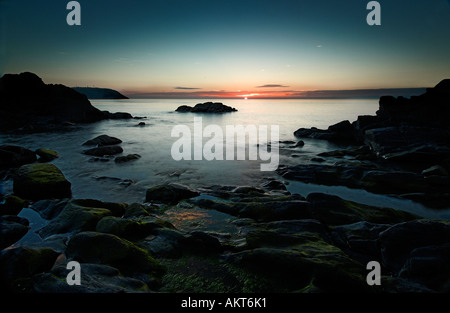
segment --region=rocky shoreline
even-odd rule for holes
[[[407,292],[450,292],[449,278],[450,226],[449,221],[427,220],[413,214],[389,208],[374,207],[346,200],[329,194],[313,193],[304,196],[287,192],[283,181],[273,180],[260,187],[244,186],[212,186],[195,189],[175,183],[150,187],[141,203],[114,203],[88,199],[72,199],[70,193],[70,183],[53,164],[21,158],[23,165],[11,169],[14,182],[14,195],[5,195],[0,207],[0,274],[2,285],[7,291],[17,293],[42,293],[189,292],[308,292],[352,292],[384,293]],[[366,282],[366,263],[377,260],[382,266],[382,286],[368,286]],[[69,286],[66,282],[68,271],[65,266],[70,260],[81,263],[81,285]],[[26,218],[18,216],[24,208],[34,210],[46,221],[43,227],[34,230]],[[20,240],[29,232],[36,232],[41,240],[29,242]],[[33,153],[22,147],[21,155]]]
[[[89,199],[72,198],[71,184],[52,161],[59,156],[57,152],[44,149],[33,151],[14,145],[0,145],[0,170],[9,175],[13,182],[13,194],[1,195],[0,212],[0,276],[2,289],[16,293],[151,293],[200,292],[237,293],[314,293],[318,292],[379,293],[417,292],[432,293],[450,292],[450,222],[442,220],[428,220],[405,211],[362,204],[325,193],[290,194],[282,178],[324,185],[336,185],[368,190],[375,193],[390,194],[425,203],[431,207],[449,208],[449,126],[444,122],[448,121],[450,92],[447,79],[418,98],[382,98],[376,117],[360,117],[354,124],[347,121],[331,126],[328,130],[302,129],[295,132],[296,137],[322,139],[343,143],[344,149],[324,153],[314,158],[313,163],[279,167],[280,180],[272,178],[261,186],[205,186],[196,189],[178,184],[166,184],[149,187],[141,203],[115,203]],[[114,155],[117,163],[134,161],[139,155],[115,156],[123,152],[120,139],[103,135],[84,142],[84,153],[102,161],[105,155]],[[367,263],[376,260],[381,266],[381,285],[369,286],[366,281]],[[70,271],[66,267],[71,260],[81,263],[81,285],[68,286],[66,278]],[[38,228],[21,214],[25,209],[38,213],[44,224]],[[39,240],[27,241],[25,235],[34,232]],[[301,150],[305,142],[300,141],[293,146]]]

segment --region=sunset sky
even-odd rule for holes
[[[60,83],[70,86],[92,86],[112,88],[132,97],[212,96],[251,97],[300,97],[326,90],[432,87],[445,78],[450,78],[450,0],[400,0],[380,1],[382,26],[368,26],[366,22],[368,0],[308,0],[270,0],[153,0],[149,1],[81,0],[81,26],[68,26],[66,22],[68,0],[0,0],[0,75],[28,71],[36,73],[47,83]]]

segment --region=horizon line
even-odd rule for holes
[[[252,92],[216,91],[204,91],[182,92],[136,92],[124,90],[119,91],[131,99],[377,99],[383,96],[405,97],[418,96],[424,94],[429,87],[414,87],[412,88],[388,88],[366,89],[336,90],[322,90],[300,91],[291,90],[287,91],[268,91]]]

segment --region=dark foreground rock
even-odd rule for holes
[[[35,162],[37,160],[36,153],[28,149],[19,146],[11,145],[2,145],[0,148],[0,169],[15,167]]]
[[[36,200],[54,198],[71,198],[71,183],[66,179],[61,171],[53,164],[41,163],[32,164],[24,165],[18,169],[14,176],[13,183],[13,189],[15,194],[25,199]]]
[[[227,106],[221,103],[205,102],[207,103],[200,103],[192,107],[185,105],[181,106],[176,109],[177,112],[184,112],[203,113],[222,113],[233,112],[237,111],[236,109],[229,106]]]
[[[41,293],[51,292],[86,293],[197,292],[270,292],[386,293],[395,292],[448,292],[449,231],[448,222],[424,220],[417,216],[403,211],[360,204],[330,194],[312,193],[305,196],[279,193],[280,182],[272,180],[274,191],[251,186],[212,186],[195,189],[177,184],[160,185],[148,189],[146,201],[160,205],[113,203],[90,199],[48,199],[32,202],[29,206],[48,222],[40,229],[35,229],[19,216],[5,216],[0,219],[2,248],[9,247],[0,252],[0,270],[3,284],[9,291]],[[366,281],[368,261],[378,261],[382,267],[381,286],[369,286]],[[66,282],[68,271],[66,263],[77,260],[81,266],[81,285],[69,286]],[[26,232],[37,232],[43,241],[32,243],[20,239]],[[18,202],[17,207],[24,206],[22,201],[11,199],[9,205]]]

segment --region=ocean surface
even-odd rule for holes
[[[111,120],[73,127],[71,131],[21,135],[7,134],[0,134],[0,144],[15,144],[31,149],[45,148],[57,151],[60,157],[52,162],[58,167],[72,184],[73,198],[91,198],[100,200],[131,203],[136,202],[145,202],[145,190],[154,185],[175,182],[195,187],[218,185],[246,185],[259,186],[272,177],[286,181],[274,172],[261,172],[260,165],[269,161],[255,160],[173,160],[171,152],[172,146],[180,137],[172,137],[172,129],[178,125],[186,125],[192,132],[192,137],[201,138],[203,145],[211,138],[202,138],[201,133],[194,134],[194,117],[201,117],[203,129],[209,125],[216,125],[223,130],[224,139],[227,125],[254,125],[258,130],[267,125],[269,135],[272,125],[279,126],[279,141],[298,141],[292,133],[299,128],[317,127],[326,129],[328,126],[344,120],[355,121],[359,115],[374,115],[378,107],[378,100],[360,100],[356,99],[336,100],[243,100],[218,99],[214,101],[236,108],[237,112],[213,115],[175,112],[176,108],[182,105],[193,105],[207,100],[192,99],[180,100],[132,99],[128,100],[90,100],[97,109],[113,112],[126,112],[143,119],[121,120]],[[341,187],[318,186],[296,182],[287,182],[288,190],[305,196],[311,192],[325,192],[338,195],[346,199],[368,204],[395,208],[413,212],[428,218],[441,218],[450,219],[450,212],[441,210],[432,210],[414,202]],[[142,158],[130,162],[119,164],[112,158],[107,162],[95,161],[93,157],[81,153],[88,148],[83,143],[102,134],[116,137],[122,140],[123,155],[139,154]],[[290,164],[307,163],[320,152],[341,148],[325,141],[304,139],[305,146],[293,148],[291,144],[280,144],[280,164]],[[5,192],[12,191],[12,184],[10,180],[4,182]],[[138,126],[139,122],[144,122],[146,126]]]

